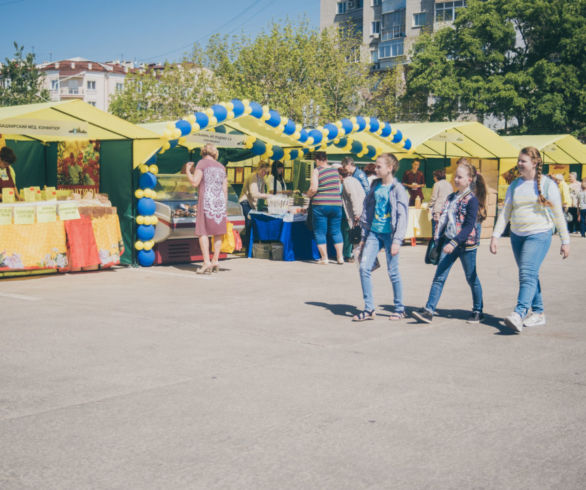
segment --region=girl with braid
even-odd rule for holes
[[[473,324],[480,323],[483,318],[483,296],[481,284],[477,274],[476,259],[480,236],[480,222],[486,218],[486,185],[482,176],[466,158],[461,158],[457,163],[457,168],[454,179],[454,184],[457,190],[447,197],[434,232],[434,239],[438,244],[441,236],[445,240],[425,307],[412,313],[413,317],[423,323],[431,323],[445,283],[453,264],[459,259],[462,264],[467,282],[471,290],[473,303],[472,311],[466,322]]]
[[[546,322],[539,278],[539,269],[550,247],[554,228],[558,230],[562,243],[560,253],[564,260],[570,254],[570,240],[562,208],[560,192],[556,184],[549,178],[542,175],[542,157],[535,147],[525,147],[519,154],[517,165],[520,177],[513,181],[507,190],[504,207],[497,220],[490,244],[490,252],[496,255],[498,240],[510,220],[511,226],[511,244],[516,262],[519,268],[519,281],[520,285],[515,309],[505,320],[505,324],[516,333],[520,333],[524,327],[544,325]]]

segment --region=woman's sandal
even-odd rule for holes
[[[404,311],[400,312],[394,312],[390,314],[389,319],[391,321],[397,321],[406,318],[406,315]]]
[[[220,267],[219,269],[219,264],[215,263],[217,264],[212,264],[211,268],[211,272],[217,273],[218,271],[219,273]]]
[[[196,271],[197,274],[211,274],[212,270],[213,272],[213,266],[211,265],[207,265],[209,266],[203,266]]]
[[[316,264],[323,265],[328,265],[329,261],[328,259],[318,259],[320,260],[316,261]]]
[[[363,310],[352,318],[352,321],[356,322],[360,322],[368,320],[374,320],[375,316],[376,316],[374,310],[370,312],[366,311],[368,310]]]

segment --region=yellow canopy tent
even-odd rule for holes
[[[100,142],[99,191],[107,193],[113,205],[117,207],[125,246],[125,252],[122,263],[131,263],[134,228],[133,193],[133,169],[150,158],[161,147],[161,140],[158,134],[130,123],[79,100],[53,102],[0,108],[0,136],[17,154],[15,168],[17,185],[21,188],[29,186],[56,186],[57,179],[58,143],[63,142],[96,140]]]
[[[586,165],[586,146],[573,136],[568,134],[560,135],[531,135],[509,136],[503,137],[519,150],[524,147],[533,146],[540,150],[545,164],[560,164],[573,165],[575,164]]]

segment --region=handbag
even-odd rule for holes
[[[360,243],[362,236],[362,231],[360,226],[358,225],[353,226],[348,232],[348,234],[349,240],[351,244],[356,245]]]
[[[438,264],[442,249],[443,249],[445,240],[443,234],[437,241],[433,239],[429,241],[424,259],[426,264],[436,265]]]

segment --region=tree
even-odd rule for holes
[[[415,45],[408,74],[408,88],[404,101],[418,112],[421,118],[434,120],[453,119],[463,112],[471,112],[481,119],[491,114],[506,121],[516,118],[518,132],[571,132],[585,137],[586,90],[583,82],[586,76],[586,57],[584,49],[586,38],[586,0],[468,0],[466,8],[459,10],[453,28],[446,28],[430,36],[423,36]]]
[[[218,100],[218,93],[220,85],[213,73],[197,64],[186,61],[176,64],[166,63],[161,70],[152,67],[140,70],[127,76],[123,90],[114,96],[110,105],[110,112],[133,123],[178,119],[203,107],[207,107]]]
[[[42,71],[38,70],[35,64],[35,55],[31,53],[24,54],[24,47],[14,42],[15,53],[13,59],[5,58],[5,65],[0,65],[0,106],[6,106],[27,104],[41,102],[49,101],[49,94],[47,90],[41,88],[43,77]]]

